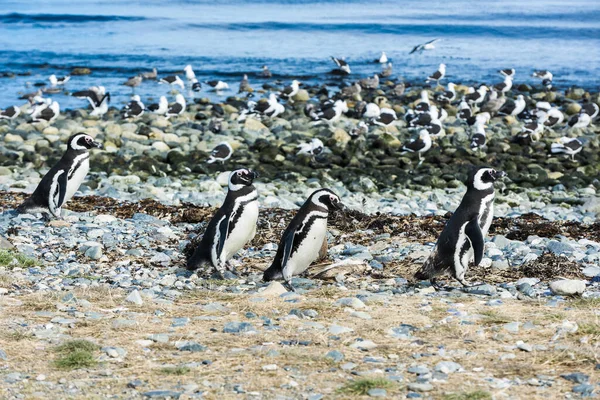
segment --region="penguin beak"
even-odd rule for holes
[[[102,144],[98,142],[94,141],[91,142],[93,143],[91,143],[93,147],[98,148],[102,149],[100,148],[102,148]]]
[[[333,206],[335,210],[344,210],[346,208],[344,204],[340,202],[336,202],[338,203],[332,203]]]
[[[494,175],[494,179],[497,180],[503,178],[507,176],[507,173],[503,171],[496,171]]]
[[[255,171],[251,171],[250,174],[250,178],[253,180],[259,178],[259,173]]]

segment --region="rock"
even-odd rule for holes
[[[124,349],[120,347],[104,347],[100,350],[105,353],[106,353],[109,357],[118,359],[122,359],[126,357],[127,353],[128,352]]]
[[[562,280],[558,280],[550,283],[549,287],[552,292],[557,295],[570,296],[575,295],[579,295],[583,294],[586,289],[586,281],[576,280],[564,279]]]
[[[151,340],[156,343],[168,343],[169,341],[169,335],[165,334],[151,334],[147,335],[147,340]]]
[[[253,118],[247,118],[245,122],[244,123],[244,129],[251,131],[260,131],[268,128],[263,124],[259,121]]]
[[[577,103],[573,102],[568,105],[565,110],[565,113],[570,116],[570,115],[574,115],[580,112],[581,108],[581,105]]]
[[[342,326],[337,325],[333,324],[335,325],[331,325],[328,332],[334,335],[338,335],[352,332],[355,330],[354,329]]]
[[[142,393],[142,396],[149,398],[156,399],[179,399],[182,394],[182,392],[178,392],[169,390],[153,390],[155,391],[150,391]]]
[[[455,362],[449,361],[443,361],[438,363],[435,367],[435,371],[441,372],[445,374],[453,373],[458,372],[462,370],[462,366],[459,364]]]
[[[76,76],[80,76],[87,75],[91,74],[91,69],[86,67],[76,67],[71,71],[71,75]]]
[[[329,358],[336,362],[340,362],[345,359],[344,354],[337,350],[331,350],[333,351],[329,351],[325,356],[327,358]]]
[[[307,90],[303,89],[299,89],[295,96],[293,98],[294,101],[303,102],[307,102],[309,99],[310,101],[310,96]]]
[[[589,381],[589,375],[584,374],[579,372],[575,372],[575,373],[561,375],[562,378],[571,382],[576,383],[585,383]]]
[[[433,390],[433,386],[429,383],[411,383],[407,385],[408,390],[410,390],[416,392],[428,392],[432,390]]]
[[[582,272],[586,277],[590,277],[591,278],[600,275],[600,267],[596,266],[586,266],[582,271]],[[1,241],[1,237],[0,240],[0,248],[2,248]]]
[[[518,348],[523,351],[528,352],[534,351],[533,350],[533,346],[522,341],[517,341],[516,344],[517,348]]]
[[[356,309],[361,309],[366,308],[366,305],[359,299],[355,297],[347,297],[349,298],[344,298],[338,299],[335,303],[335,305],[341,306],[345,306],[350,307]]]
[[[176,346],[177,347],[179,351],[194,352],[203,352],[205,351],[209,348],[207,347],[195,342],[190,342],[186,341],[186,342],[177,343]]]
[[[274,364],[268,364],[270,365],[266,365],[262,366],[262,370],[265,371],[276,371],[278,368],[278,366]]]
[[[6,352],[4,350],[0,349],[0,360],[4,360],[4,361],[8,359]]]
[[[133,291],[126,297],[125,301],[132,303],[139,306],[142,305],[143,305],[143,300],[138,290],[137,289]]]
[[[13,134],[7,133],[4,137],[4,142],[9,143],[20,143],[24,142],[24,140],[21,136]]]
[[[507,323],[503,325],[503,329],[511,333],[517,333],[519,332],[520,324],[521,326],[520,322],[510,322],[512,323]]]
[[[14,249],[14,245],[4,237],[5,236],[0,235],[0,250],[10,250]]]
[[[257,296],[266,297],[278,297],[283,294],[288,292],[285,288],[281,283],[276,281],[272,281],[265,289],[257,293]]]
[[[336,128],[334,132],[332,138],[340,145],[346,145],[351,139],[350,135],[343,129],[339,128]]]
[[[93,260],[99,260],[102,256],[102,250],[101,246],[90,246],[85,252],[85,256]]]
[[[361,340],[363,341],[358,341],[353,344],[349,347],[365,351],[371,350],[377,347],[377,346],[373,341],[369,340]]]
[[[234,322],[230,322],[226,323],[223,329],[223,332],[228,333],[237,333],[256,332],[256,330],[251,323],[232,321]]]
[[[368,390],[367,394],[371,397],[386,397],[387,395],[387,393],[385,389],[376,388]]]
[[[471,286],[465,289],[466,292],[473,294],[487,295],[489,296],[494,295],[497,291],[495,287],[491,285],[487,284],[483,284],[481,285]]]
[[[555,240],[551,240],[548,244],[547,246],[548,250],[555,254],[556,255],[562,255],[566,254],[568,255],[572,254],[574,250],[572,246],[566,243],[560,242]]]

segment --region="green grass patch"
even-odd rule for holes
[[[190,372],[190,368],[182,366],[177,366],[179,367],[166,367],[161,369],[160,372],[167,375],[173,375],[180,376],[188,374]]]
[[[582,323],[578,324],[578,329],[577,333],[583,335],[600,336],[600,324],[594,323]]]
[[[54,362],[54,363],[57,368],[63,370],[71,370],[92,367],[97,364],[93,354],[94,351],[98,350],[98,346],[86,340],[74,340],[66,342],[61,345],[57,346],[55,350],[60,354]]]
[[[386,379],[382,378],[365,378],[357,380],[348,383],[342,387],[338,391],[342,393],[357,395],[366,395],[369,390],[377,388],[384,389],[389,388],[393,386],[392,382]]]
[[[0,250],[0,266],[12,268],[21,267],[30,267],[38,265],[38,261],[35,259],[14,251],[12,250]]]
[[[492,398],[491,394],[485,391],[478,390],[471,392],[453,393],[444,395],[443,399],[446,400],[491,400]]]
[[[592,297],[588,297],[586,298],[577,298],[573,299],[567,303],[569,307],[584,309],[596,309],[600,308],[600,297],[590,298]]]

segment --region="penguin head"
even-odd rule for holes
[[[341,202],[339,197],[332,191],[328,189],[319,189],[311,194],[309,201],[318,206],[325,208],[330,212],[343,209],[345,207]]]
[[[468,187],[471,188],[482,191],[491,189],[495,181],[504,177],[508,174],[502,171],[498,171],[492,168],[483,167],[481,168],[476,168],[472,170],[469,178]]]
[[[259,174],[256,172],[249,169],[242,168],[242,169],[235,170],[231,172],[229,180],[229,189],[234,191],[242,188],[248,186],[252,185],[254,179],[258,178]]]
[[[94,148],[100,148],[103,146],[94,140],[91,136],[84,133],[78,133],[71,136],[68,141],[68,149],[78,151],[86,150]]]

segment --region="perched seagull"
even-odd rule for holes
[[[65,76],[60,78],[57,78],[56,75],[52,74],[51,76],[50,74],[49,80],[52,86],[58,86],[66,84],[70,79],[70,76],[68,75]]]
[[[238,93],[249,92],[253,91],[252,90],[248,80],[248,77],[245,73],[239,85],[239,89]]]
[[[397,119],[396,113],[393,109],[387,108],[381,108],[379,117],[373,119],[372,122],[373,124],[384,127],[384,131],[387,132],[387,127],[393,124]]]
[[[195,78],[194,77],[191,81],[192,86],[191,87],[192,91],[196,92],[200,92],[202,88],[201,83]]]
[[[560,137],[559,141],[561,142],[551,144],[551,153],[553,154],[564,153],[570,155],[573,161],[576,154],[582,151],[583,146],[582,142],[577,138]]]
[[[364,111],[362,117],[369,119],[373,119],[379,117],[381,113],[381,109],[380,108],[377,104],[373,103],[369,103],[365,106]]]
[[[42,95],[42,90],[39,90],[35,92],[26,93],[20,96],[19,99],[22,100],[26,100],[31,104],[38,102],[39,98],[40,100]]]
[[[471,137],[471,141],[470,145],[471,149],[475,150],[480,149],[484,147],[486,143],[486,139],[485,124],[481,122],[477,122],[475,125],[475,130]]]
[[[538,78],[542,80],[547,80],[552,81],[553,77],[553,75],[550,71],[546,70],[539,70],[533,72],[532,76]]]
[[[226,83],[220,80],[214,80],[205,82],[207,84],[211,87],[213,91],[217,91],[229,89],[229,85]]]
[[[123,108],[123,118],[127,119],[131,118],[135,119],[141,117],[144,113],[145,108],[143,104],[139,95],[135,95],[131,97],[131,101]]]
[[[267,65],[263,65],[262,68],[262,72],[261,70],[260,76],[266,78],[271,78],[272,76],[272,74]]]
[[[498,96],[498,92],[495,90],[491,90],[488,100],[481,108],[481,112],[487,112],[494,115],[502,108],[506,101],[506,97],[502,96]]]
[[[42,109],[39,113],[32,114],[32,123],[40,122],[44,121],[50,123],[56,119],[60,113],[60,106],[58,102],[51,100],[50,104],[46,107]]]
[[[222,164],[229,159],[230,159],[233,153],[233,150],[231,146],[228,142],[221,142],[211,151],[211,155],[207,161],[209,164],[213,163],[217,161]]]
[[[297,146],[298,150],[296,155],[305,154],[310,155],[313,159],[317,156],[323,152],[324,146],[323,142],[317,138],[313,138],[311,142],[306,143],[302,143]]]
[[[139,76],[139,75],[130,78],[122,84],[124,85],[132,88],[132,89],[140,85],[142,81],[142,76]]]
[[[426,79],[426,82],[435,81],[438,85],[440,80],[444,78],[446,71],[446,65],[442,63],[443,64],[440,64],[437,71],[436,71],[432,74]]]
[[[551,107],[547,109],[539,108],[541,102],[536,103],[536,110],[535,114],[538,119],[543,120],[546,127],[552,127],[563,122],[564,118],[563,113],[559,109],[555,107]]]
[[[328,122],[330,124],[337,122],[341,117],[342,113],[345,113],[349,111],[346,101],[342,100],[337,100],[333,105],[325,108],[320,111],[317,115],[319,120]]]
[[[498,71],[500,74],[506,77],[514,78],[515,74],[515,69],[503,69]]]
[[[516,100],[511,102],[507,102],[498,112],[499,115],[507,115],[516,116],[525,110],[526,103],[523,95],[518,95]]]
[[[300,82],[296,80],[293,80],[291,84],[283,89],[282,93],[281,91],[281,96],[283,99],[290,100],[298,93],[299,89]]]
[[[27,112],[27,113],[31,115],[32,120],[35,120],[41,113],[44,109],[48,108],[48,106],[53,102],[51,101],[53,100],[44,98],[38,97],[35,103],[31,104],[31,106]]]
[[[480,104],[485,98],[486,94],[489,90],[487,86],[483,85],[476,89],[478,90],[472,92],[465,95],[464,98],[469,104],[476,105]]]
[[[189,64],[185,66],[184,69],[185,74],[188,81],[193,81],[196,77],[191,65],[189,65]]]
[[[165,115],[168,110],[168,101],[166,97],[165,96],[161,96],[159,100],[159,103],[154,103],[149,105],[147,109],[155,114],[160,115]]]
[[[455,88],[455,84],[451,82],[447,85],[448,90],[440,93],[437,93],[434,97],[437,102],[446,104],[451,102],[455,100],[456,96]]]
[[[458,109],[457,118],[462,120],[466,120],[472,117],[472,111],[468,103],[463,99],[459,105]]]
[[[159,80],[159,83],[164,84],[168,84],[172,86],[180,86],[183,90],[185,86],[183,81],[179,76],[175,75],[169,75]]]
[[[363,135],[366,135],[369,131],[368,125],[363,121],[359,121],[357,125],[351,129],[348,133],[352,138],[356,138]]]
[[[388,58],[385,52],[383,51],[382,50],[381,56],[377,59],[374,61],[377,63],[384,64],[388,62]]]
[[[108,111],[108,104],[110,101],[110,93],[106,93],[101,99],[98,105],[92,104],[92,106],[93,110],[91,111],[89,115],[92,116],[96,116],[102,118],[104,114]]]
[[[389,62],[386,67],[385,65],[382,70],[381,75],[383,77],[388,77],[392,75],[393,71],[393,66],[391,62]]]
[[[494,85],[494,89],[502,94],[504,94],[508,92],[512,87],[513,83],[512,76],[506,76],[503,82],[498,84]]]
[[[376,89],[379,87],[380,79],[379,81],[379,77],[376,73],[372,78],[368,77],[360,80],[359,85],[364,89]]]
[[[423,161],[422,154],[428,151],[432,146],[432,141],[428,130],[423,129],[419,131],[419,136],[403,146],[401,155],[407,153],[405,152],[417,153],[419,158],[419,166]]]
[[[265,103],[264,99],[254,106],[254,111],[255,111],[272,118],[276,117],[284,112],[285,112],[285,107],[279,103],[277,97],[275,93],[271,93],[267,101]]]
[[[15,106],[11,106],[6,109],[0,112],[0,119],[5,119],[12,120],[18,117],[19,116],[21,111],[19,107]]]
[[[418,44],[420,45],[415,46],[409,54],[412,54],[416,52],[421,52],[425,50],[431,50],[435,49],[435,44],[436,42],[442,40],[437,38],[423,44]]]
[[[341,93],[343,97],[351,97],[355,95],[360,94],[362,90],[361,86],[357,83],[353,83],[355,84],[348,86],[341,89]]]
[[[521,131],[517,136],[522,139],[527,138],[531,138],[532,141],[539,141],[544,129],[544,117],[542,119],[528,123],[522,126]]]
[[[592,120],[596,117],[597,117],[600,111],[600,107],[595,103],[591,102],[587,102],[582,105],[581,112],[583,112],[589,115]]]
[[[332,61],[337,65],[338,69],[333,71],[335,73],[346,75],[350,74],[351,72],[350,66],[348,64],[343,58],[338,58],[331,56]]]
[[[180,94],[177,94],[175,103],[169,105],[166,114],[165,114],[167,119],[173,116],[178,116],[185,112],[186,108],[186,102],[184,96]]]
[[[573,115],[569,120],[565,128],[575,129],[578,128],[584,128],[590,125],[591,121],[591,116],[582,110],[580,113]]]
[[[430,102],[429,98],[428,93],[425,89],[420,92],[420,101],[415,105],[414,110],[417,113],[421,113],[428,112],[430,109]]]
[[[104,86],[93,86],[85,90],[77,91],[72,93],[71,95],[76,98],[87,99],[90,104],[93,108],[99,106],[102,99],[106,93],[106,90]]]
[[[153,68],[151,72],[145,72],[140,75],[143,79],[151,80],[155,80],[157,77],[157,69],[155,68]]]

